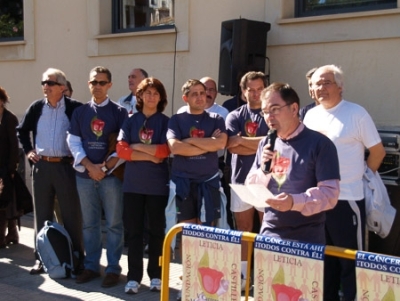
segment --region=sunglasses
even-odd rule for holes
[[[60,86],[61,84],[55,81],[47,80],[45,81],[41,81],[41,85],[43,86],[47,84],[48,86],[52,86],[56,85]]]
[[[95,81],[90,81],[89,83],[94,86],[97,86],[99,84],[100,86],[104,86],[110,82],[106,81],[99,81],[93,80]]]

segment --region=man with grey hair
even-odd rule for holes
[[[385,151],[372,118],[364,108],[357,104],[342,99],[343,87],[343,71],[335,65],[325,65],[316,70],[311,79],[313,93],[320,105],[310,110],[305,117],[304,125],[325,135],[333,141],[337,149],[340,169],[340,191],[338,205],[326,213],[326,222],[325,226],[326,242],[329,245],[358,250],[363,250],[365,241],[365,204],[362,178],[365,170],[364,163],[364,157],[365,147],[370,151],[366,164],[373,172],[377,171],[385,155]],[[341,286],[343,296],[342,300],[356,300],[356,280],[354,260],[342,259],[326,255],[325,260],[324,291],[324,301],[339,300],[338,292]]]
[[[35,236],[44,225],[45,220],[53,220],[54,201],[57,196],[65,229],[70,234],[75,251],[79,253],[79,258],[82,264],[84,252],[82,233],[82,222],[80,202],[76,186],[75,173],[72,165],[73,159],[66,141],[67,133],[73,111],[82,104],[75,100],[71,99],[63,94],[67,83],[65,75],[61,70],[50,68],[43,73],[41,85],[45,97],[32,103],[17,128],[17,134],[27,158],[32,166],[33,184],[34,222]],[[35,247],[36,264],[30,272],[32,274],[39,274],[44,272],[43,265],[40,261]],[[33,136],[31,141],[31,132]]]
[[[118,100],[118,104],[119,104],[124,107],[128,111],[129,115],[133,114],[137,112],[136,107],[136,91],[139,84],[143,79],[148,77],[148,73],[143,69],[139,68],[135,68],[134,67],[128,76],[128,81],[129,89],[131,93],[122,97]]]

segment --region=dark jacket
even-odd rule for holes
[[[200,219],[202,200],[204,197],[205,217],[206,221],[202,224],[204,225],[211,226],[213,222],[214,222],[221,217],[221,195],[219,190],[220,184],[220,177],[216,175],[210,179],[202,179],[196,180],[178,176],[176,175],[172,175],[171,180],[175,183],[176,187],[175,193],[177,198],[182,202],[188,198],[190,194],[197,193],[198,201],[197,199],[198,208],[196,208]],[[197,191],[191,191],[191,189],[197,189]]]
[[[0,168],[6,168],[8,173],[15,173],[19,159],[18,154],[18,141],[15,130],[18,124],[18,120],[16,116],[5,108],[2,119],[0,125]]]
[[[12,113],[6,109],[4,109],[3,115],[0,121],[0,189],[0,209],[7,208],[9,204],[13,201],[14,197],[14,193],[12,177],[11,175],[16,172],[17,164],[19,159],[18,154],[18,141],[16,135],[15,129],[18,124],[18,120],[16,116]]]
[[[24,117],[20,123],[17,127],[17,135],[19,140],[22,145],[25,154],[27,154],[34,149],[36,135],[37,133],[37,125],[42,112],[43,107],[45,103],[45,99],[41,99],[33,102],[27,110]],[[69,120],[71,120],[72,114],[76,107],[77,108],[83,104],[75,100],[64,96],[65,102],[65,112]],[[33,134],[33,145],[30,136],[31,131]]]

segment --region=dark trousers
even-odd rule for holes
[[[143,234],[145,227],[145,216],[147,217],[148,235],[149,235],[148,244],[149,248],[148,253],[149,258],[147,272],[150,279],[157,278],[161,279],[161,268],[159,265],[159,258],[162,254],[162,250],[165,233],[165,210],[168,200],[168,196],[163,196],[147,195],[132,193],[124,193],[124,226],[127,232],[128,248],[128,273],[127,277],[128,281],[134,280],[140,284],[143,276]]]
[[[70,163],[53,163],[40,160],[33,167],[33,192],[35,239],[38,232],[43,227],[46,220],[53,221],[54,211],[54,204],[55,196],[57,196],[64,225],[72,240],[74,251],[78,252],[82,259],[84,252],[82,228],[82,216],[80,202],[76,184],[75,171]],[[36,253],[37,260],[38,258]]]
[[[235,229],[235,223],[234,225],[233,215],[230,208],[231,204],[231,189],[229,185],[231,182],[231,170],[230,165],[225,164],[225,163],[220,157],[219,162],[219,168],[223,173],[223,175],[221,179],[221,187],[223,188],[226,198],[227,201],[226,206],[227,218],[227,222],[231,229]]]
[[[359,223],[361,226],[362,245],[364,249],[365,239],[365,200],[355,202],[359,209],[359,215],[351,208],[348,201],[339,200],[335,208],[326,212],[326,244],[349,249],[358,250],[357,237],[358,237],[357,228]],[[343,301],[355,300],[356,292],[356,282],[355,265],[354,260],[345,259],[329,256],[325,256],[324,279],[324,301],[339,301],[338,291],[341,289],[343,293]]]

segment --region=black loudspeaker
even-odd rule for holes
[[[236,19],[222,22],[221,27],[220,54],[218,88],[219,92],[223,95],[236,95],[238,91],[238,86],[241,76],[248,71],[258,71],[265,72],[266,50],[267,33],[270,29],[271,25],[268,23],[243,19]]]

